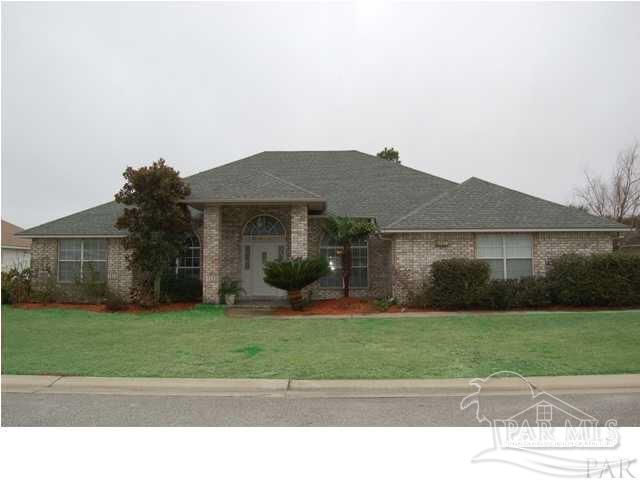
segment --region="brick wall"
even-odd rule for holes
[[[291,207],[291,248],[291,257],[295,258],[299,257],[306,258],[308,251],[308,209],[306,205],[295,205]]]
[[[448,258],[475,258],[475,233],[465,233],[440,234],[436,233],[405,233],[392,235],[393,279],[393,295],[402,302],[406,301],[410,291],[419,289],[426,279],[433,261]],[[563,254],[571,253],[586,254],[612,252],[612,235],[606,232],[560,232],[554,233],[539,232],[532,234],[533,244],[533,275],[545,275],[549,260]]]
[[[585,254],[602,253],[611,252],[613,248],[613,237],[611,233],[605,232],[540,232],[533,235],[534,255],[534,274],[539,275],[545,275],[550,260],[561,255],[570,253]]]
[[[202,260],[201,269],[203,288],[203,303],[219,303],[219,297],[218,293],[221,277],[221,244],[222,234],[221,230],[222,210],[220,206],[215,205],[205,207],[203,214],[203,231],[201,241],[201,256]]]
[[[66,283],[57,283],[58,240],[41,238],[32,240],[32,258],[31,262],[33,287],[36,291],[41,290],[45,287],[49,274],[59,286],[64,301],[80,301],[74,284]],[[132,275],[128,265],[122,239],[113,239],[107,239],[107,283],[110,288],[121,296],[126,302],[130,301],[130,291],[132,284]]]
[[[128,251],[124,246],[123,239],[116,238],[108,239],[107,248],[107,282],[110,289],[118,294],[127,302],[131,301],[132,273],[128,266],[128,262],[127,257]]]
[[[46,284],[49,273],[57,280],[57,269],[58,243],[56,239],[37,238],[32,240],[31,259],[32,281],[33,288],[36,290],[43,288]]]
[[[430,270],[432,264],[437,260],[454,257],[471,258],[475,257],[475,248],[474,235],[470,233],[453,233],[449,234],[429,233],[401,233],[392,235],[393,295],[401,302],[406,302],[409,292],[422,286]]]

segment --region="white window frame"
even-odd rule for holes
[[[352,262],[352,280],[354,270],[366,270],[365,285],[353,286],[353,282],[350,287],[352,289],[369,289],[369,248],[368,239],[364,239],[364,245],[352,245],[352,254],[351,258]],[[329,236],[325,234],[321,239],[319,251],[320,256],[328,259],[329,255],[326,254],[328,250],[336,250],[340,248],[339,246],[335,245]],[[356,249],[363,250],[366,252],[366,266],[354,266],[353,263],[355,257],[353,254]],[[342,289],[343,285],[335,286],[324,286],[320,280],[320,288],[325,289]],[[340,266],[336,269],[342,271],[342,258],[344,257],[337,255],[330,255],[340,259]],[[326,243],[330,241],[330,245]],[[342,277],[340,273],[340,280]]]
[[[531,256],[507,256],[507,249],[506,240],[507,236],[524,236],[517,234],[486,234],[476,236],[476,258],[482,260],[501,260],[503,267],[503,280],[508,280],[507,271],[507,260],[531,260],[531,278],[534,274],[533,266],[534,267],[533,261],[534,253],[533,251],[534,245],[532,236],[528,235],[523,235],[531,241]],[[502,245],[502,257],[489,257],[479,256],[479,238],[485,236],[490,236],[501,237]]]
[[[193,234],[188,238],[190,242],[188,246],[184,248],[180,255],[175,260],[175,275],[179,276],[181,271],[188,272],[193,272],[197,271],[198,275],[186,275],[191,278],[201,278],[202,266],[202,253],[200,240],[197,235]],[[189,258],[195,258],[194,251],[198,251],[199,266],[197,267],[183,265],[183,259],[187,257],[186,253],[189,253]],[[193,244],[197,242],[197,246]]]
[[[58,242],[58,258],[57,279],[58,283],[69,284],[74,282],[76,280],[60,280],[60,272],[59,263],[80,263],[80,281],[84,281],[84,263],[105,263],[105,278],[99,281],[99,283],[107,283],[107,269],[106,267],[108,255],[108,244],[106,239],[97,238],[99,239],[92,238],[90,239],[78,238],[71,238],[67,239],[60,239]],[[84,251],[85,249],[84,244],[86,240],[103,240],[105,243],[105,260],[98,259],[84,260]],[[68,260],[60,258],[60,254],[62,242],[66,240],[71,240],[80,241],[80,259],[76,260]]]

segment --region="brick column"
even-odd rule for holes
[[[58,246],[58,239],[37,238],[32,240],[31,253],[31,261],[32,283],[33,289],[37,291],[43,288],[46,284],[50,274],[57,282],[57,268]]]
[[[203,288],[203,303],[219,303],[219,299],[218,292],[220,283],[221,251],[221,207],[217,205],[206,206],[204,210],[202,243],[201,248],[202,257],[201,261]]]
[[[291,209],[291,258],[300,258],[307,258],[308,224],[308,210],[306,205],[293,205]]]
[[[131,289],[133,282],[133,276],[126,257],[132,252],[125,249],[123,239],[108,239],[107,260],[107,283],[110,288],[124,299],[127,303],[131,301]]]

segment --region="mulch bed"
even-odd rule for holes
[[[289,307],[283,307],[274,311],[274,315],[283,316],[296,316],[301,315],[305,316],[322,315],[355,315],[381,313],[438,313],[442,314],[449,313],[483,314],[496,313],[507,313],[510,311],[502,310],[453,310],[449,311],[440,309],[404,307],[399,305],[392,305],[387,311],[382,311],[376,307],[373,301],[364,299],[350,298],[342,298],[338,299],[314,301],[301,311],[294,310]],[[546,307],[526,309],[510,310],[511,312],[540,311],[547,311],[551,312],[558,311],[581,312],[619,310],[626,310],[632,307],[581,307],[549,306]]]
[[[298,311],[294,310],[289,307],[283,307],[275,310],[274,314],[282,316],[299,315],[341,315],[383,313],[396,313],[412,311],[428,311],[426,310],[411,309],[393,304],[389,309],[384,312],[377,308],[373,302],[365,299],[349,298],[340,298],[337,299],[314,301],[309,305],[304,307],[303,311]]]
[[[46,304],[40,303],[24,303],[15,305],[15,307],[30,310],[45,309],[50,308],[76,310],[81,310],[91,312],[103,312],[111,313],[105,305],[97,304],[62,303],[50,303]],[[198,304],[194,303],[172,303],[170,304],[163,304],[153,308],[144,308],[138,305],[128,305],[119,312],[134,313],[143,313],[166,312],[191,310]]]

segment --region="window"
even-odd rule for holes
[[[551,422],[553,414],[553,408],[551,404],[546,403],[542,403],[536,406],[536,420],[538,423],[543,422]]]
[[[280,221],[273,217],[268,215],[261,215],[251,220],[244,228],[244,236],[252,238],[271,237],[277,237],[284,238],[285,234],[285,230]]]
[[[78,280],[83,280],[106,281],[106,275],[107,245],[105,239],[65,239],[59,241],[58,264],[58,280],[61,282],[72,282]]]
[[[175,270],[176,276],[182,276],[192,278],[200,278],[200,262],[201,252],[199,240],[195,235],[190,235],[185,241],[184,249],[182,255],[176,259],[175,266]]]
[[[490,266],[492,279],[518,279],[532,276],[533,271],[532,262],[532,253],[533,249],[531,236],[525,235],[479,235],[477,238],[477,258],[485,260]]]
[[[327,258],[331,270],[330,274],[320,279],[320,283],[321,287],[332,288],[342,288],[342,257],[338,255],[338,246],[329,236],[325,235],[320,246],[320,255]],[[368,248],[366,239],[362,239],[352,244],[352,269],[350,286],[353,288],[367,288],[368,284]]]

